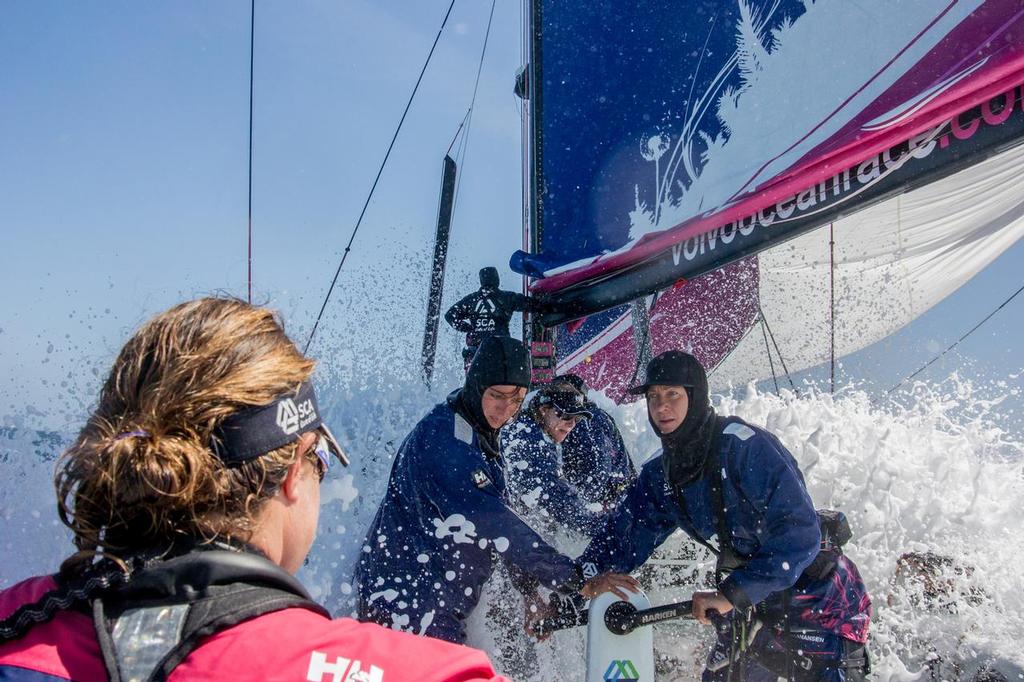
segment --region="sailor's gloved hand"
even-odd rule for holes
[[[598,595],[610,591],[625,602],[629,600],[628,592],[635,593],[641,591],[638,581],[630,575],[615,573],[605,573],[588,579],[578,592],[588,599],[592,599]]]
[[[693,593],[692,600],[692,611],[694,618],[704,625],[712,624],[710,612],[714,611],[719,615],[724,615],[733,610],[733,606],[719,591],[698,591]]]

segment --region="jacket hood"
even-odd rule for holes
[[[481,287],[498,288],[500,283],[499,273],[495,267],[485,267],[479,271],[479,279]]]
[[[482,409],[483,392],[490,386],[507,385],[529,388],[531,375],[530,354],[521,341],[510,337],[486,337],[481,343],[468,370],[463,388],[449,397],[449,404],[474,428],[481,440],[486,442],[494,452],[489,454],[497,455],[497,430],[490,427]]]
[[[684,386],[688,397],[688,408],[683,422],[673,431],[667,434],[660,434],[648,410],[648,419],[661,441],[663,448],[662,460],[667,481],[677,490],[694,482],[699,478],[704,469],[716,425],[715,412],[711,405],[707,377],[704,368],[692,355],[679,351],[669,351],[651,359],[647,369],[647,379],[640,389],[646,390],[647,386],[654,384]]]

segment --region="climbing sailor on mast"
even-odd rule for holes
[[[347,466],[347,458],[322,420],[310,378],[315,364],[294,347],[272,312],[237,300],[208,298],[181,304],[149,320],[124,346],[102,390],[97,407],[58,467],[57,488],[61,520],[72,529],[78,552],[66,560],[56,575],[33,577],[0,592],[0,681],[46,682],[66,680],[364,680],[368,682],[499,682],[484,653],[431,639],[418,638],[347,619],[332,620],[292,575],[303,565],[316,534],[321,482],[333,458]]]
[[[514,312],[540,312],[540,306],[536,300],[515,292],[500,290],[499,273],[495,267],[485,267],[479,271],[480,288],[452,305],[445,314],[445,320],[458,331],[466,333],[466,347],[463,352],[463,360],[468,365],[483,339],[492,336],[510,336],[509,324]]]
[[[579,558],[586,576],[606,571],[630,572],[642,564],[678,527],[718,555],[715,591],[697,591],[693,596],[693,614],[702,624],[723,618],[703,676],[705,682],[738,679],[771,682],[781,678],[793,680],[864,680],[867,667],[865,644],[871,612],[870,599],[854,563],[838,549],[850,533],[840,513],[815,511],[795,460],[776,437],[735,417],[718,417],[710,404],[706,371],[691,354],[670,350],[649,361],[645,381],[631,391],[646,396],[649,420],[662,441],[662,452],[647,463],[604,528]]]

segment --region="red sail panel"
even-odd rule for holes
[[[661,293],[650,312],[650,338],[652,350],[655,354],[674,349],[689,351],[710,369],[723,361],[757,319],[759,270],[757,256],[741,260]],[[558,368],[560,374],[570,372],[580,375],[591,388],[603,391],[618,403],[633,399],[626,392],[637,376],[631,315],[627,312],[594,337],[592,342],[561,359]]]

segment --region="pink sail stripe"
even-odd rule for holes
[[[931,20],[919,33],[900,49],[880,68],[869,78],[856,89],[830,113],[787,148],[773,157],[765,161],[759,169],[730,197],[730,201],[745,193],[748,187],[774,162],[794,149],[809,138],[830,120],[840,112],[858,95],[883,74],[908,50],[952,9],[958,0],[953,0],[950,4]]]
[[[786,173],[793,174],[801,172],[803,167],[842,149],[844,145],[856,144],[870,122],[883,117],[902,107],[935,84],[947,83],[946,89],[928,99],[927,107],[921,107],[921,112],[958,96],[954,93],[969,91],[976,87],[972,82],[982,82],[1001,70],[1004,65],[1019,59],[1024,47],[1024,38],[1002,35],[1024,16],[1022,11],[1013,12],[1019,0],[993,0],[991,4],[954,29],[937,44],[933,50],[841,129],[807,154]],[[972,78],[978,76],[976,67],[987,69],[988,74],[973,81],[964,81],[960,87],[954,86],[954,75],[970,70]],[[957,45],[976,44],[978,48],[962,55]],[[1006,43],[1001,47],[995,42],[1001,39]],[[1010,19],[1004,18],[1012,13]]]

